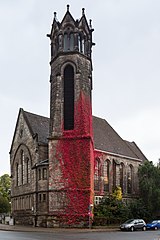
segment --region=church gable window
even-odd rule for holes
[[[71,65],[67,65],[64,70],[64,130],[73,130],[74,128],[74,70],[72,66]]]
[[[29,183],[30,181],[31,163],[30,155],[29,152],[28,148],[24,145],[20,145],[16,153],[15,158],[14,172],[15,180],[15,186],[22,186]]]
[[[21,139],[23,136],[23,129],[21,129],[19,135]]]

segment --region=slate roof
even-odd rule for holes
[[[125,141],[131,149],[138,157],[139,158],[143,160],[147,160],[147,158],[146,157],[137,145],[134,141],[132,142],[126,141],[125,139]]]
[[[109,124],[105,119],[100,118],[93,116],[93,128],[94,142],[95,148],[96,150],[100,150],[108,152],[115,154],[126,156],[132,158],[136,158],[143,160],[147,160],[147,159],[135,143],[123,140],[117,133]],[[47,144],[48,143],[49,129],[49,118],[41,116],[28,112],[24,111],[24,115],[33,134],[38,134],[38,140],[39,142]]]
[[[47,139],[49,135],[49,118],[35,114],[29,112],[23,111],[24,115],[24,116],[33,135],[38,134],[38,141],[42,143],[46,144],[48,143],[48,139]]]
[[[131,143],[122,139],[118,134],[109,124],[105,119],[100,118],[93,116],[93,127],[94,139],[95,149],[105,151],[116,154],[126,156],[133,158],[144,160],[148,160],[147,159],[143,154],[136,144],[133,142]]]

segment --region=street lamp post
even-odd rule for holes
[[[89,213],[88,211],[89,219],[89,229],[93,228],[92,227],[92,223],[93,213],[93,204],[90,204],[89,207]]]

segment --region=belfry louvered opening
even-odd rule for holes
[[[74,128],[74,70],[72,66],[71,65],[67,65],[64,70],[64,130],[73,130]]]

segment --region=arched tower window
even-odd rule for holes
[[[99,191],[100,189],[100,163],[99,159],[96,159],[95,163],[95,167],[94,180],[94,189],[95,191]]]
[[[78,44],[79,52],[83,53],[84,55],[85,53],[85,36],[81,34],[79,34],[78,39]]]
[[[73,33],[65,33],[64,36],[64,51],[73,51],[74,49],[74,37]]]
[[[104,186],[104,191],[109,191],[109,168],[110,164],[109,161],[105,160],[107,161],[104,161],[103,168],[103,172]]]
[[[64,130],[73,130],[74,128],[74,70],[72,66],[71,65],[67,65],[64,70]]]
[[[68,51],[69,42],[68,41],[68,34],[66,32],[64,35],[64,51]]]
[[[132,194],[132,190],[133,180],[133,167],[131,164],[128,168],[127,177],[127,190],[128,194]]]

